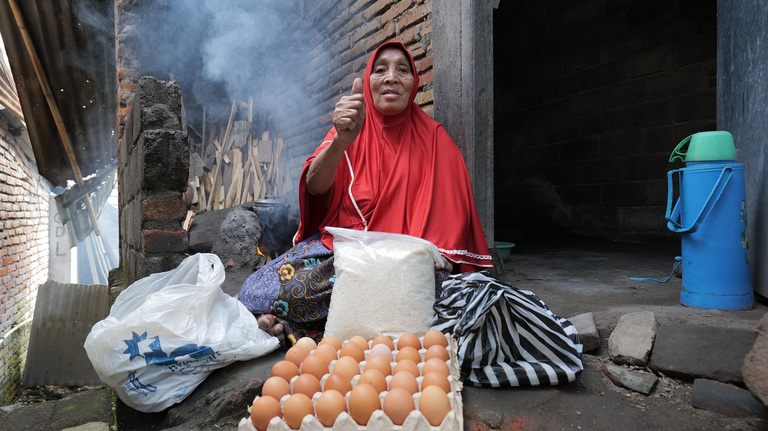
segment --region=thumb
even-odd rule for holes
[[[353,82],[352,89],[352,93],[355,94],[363,94],[363,83],[362,79],[358,78],[356,78]]]

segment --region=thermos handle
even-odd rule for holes
[[[683,162],[685,162],[685,157],[688,152],[681,152],[680,149],[687,143],[692,139],[693,135],[690,135],[684,139],[678,144],[669,158],[669,162],[672,162],[678,159]]]
[[[674,173],[682,171],[682,169],[674,170],[668,172],[668,193],[666,217],[668,223],[668,227],[671,231],[679,233],[695,233],[714,207],[722,194],[732,175],[733,168],[729,167],[724,167],[721,172],[719,177],[701,210],[692,225],[688,227],[683,227],[683,225],[677,221],[680,217],[680,199],[679,197],[673,208],[670,212],[673,194],[673,183],[672,181]]]

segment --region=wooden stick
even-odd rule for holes
[[[236,105],[237,100],[233,100],[230,114],[228,123],[224,137],[224,140],[222,144],[222,150],[219,155],[222,157],[217,157],[217,164],[213,179],[213,190],[216,190],[218,181],[219,173],[221,169],[221,158],[228,152],[227,143],[232,125],[232,122],[234,117]],[[211,209],[212,206],[210,200],[206,208]],[[217,200],[218,198],[215,193],[212,196],[212,200],[215,195]]]
[[[242,166],[242,157],[241,152],[237,149],[233,149],[233,167],[232,178],[228,193],[226,195],[225,208],[231,207],[236,200],[239,201],[240,190],[241,190],[240,184],[242,180],[243,167]]]

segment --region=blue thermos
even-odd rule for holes
[[[751,282],[748,255],[747,227],[744,167],[742,163],[735,163],[736,153],[732,135],[726,131],[712,131],[693,134],[680,142],[671,155],[669,161],[680,160],[686,163],[684,168],[668,171],[668,194],[666,214],[669,229],[681,235],[682,273],[681,304],[697,308],[727,310],[743,310],[754,308],[754,296]],[[679,177],[679,197],[672,208],[675,175]],[[688,148],[686,152],[680,151],[687,142]]]

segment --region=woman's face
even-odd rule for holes
[[[394,115],[403,111],[409,104],[414,82],[414,78],[409,59],[401,50],[395,47],[386,47],[379,52],[374,62],[370,79],[370,87],[375,107],[385,115]]]

